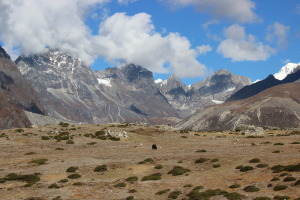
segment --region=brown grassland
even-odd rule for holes
[[[272,199],[276,196],[287,196],[291,199],[300,198],[300,134],[290,135],[290,130],[267,131],[263,137],[248,137],[237,132],[191,132],[176,131],[167,127],[131,125],[121,124],[91,125],[66,125],[48,125],[43,127],[5,130],[0,130],[0,199],[8,199],[12,200],[23,199],[33,200],[44,199],[50,200],[107,199],[209,199],[215,200],[220,199],[254,199],[258,197],[268,197]],[[129,137],[117,141],[102,136],[104,130],[119,131],[126,131]],[[259,191],[246,192],[244,188],[248,186],[255,186]],[[152,150],[151,148],[152,144],[157,144],[158,150]],[[244,168],[236,169],[238,165],[243,165]],[[175,170],[171,171],[176,166]]]

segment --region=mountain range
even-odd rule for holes
[[[204,80],[188,86],[182,83],[178,78],[173,75],[166,80],[160,82],[154,81],[152,72],[140,66],[130,64],[117,68],[110,68],[100,71],[93,71],[78,59],[57,50],[50,50],[45,53],[26,57],[20,56],[14,63],[1,47],[0,52],[0,93],[3,104],[8,105],[0,109],[0,116],[2,120],[1,128],[22,127],[32,124],[40,124],[38,120],[43,120],[44,115],[54,117],[56,122],[63,121],[74,123],[142,122],[153,124],[170,124],[174,125],[180,122],[177,127],[184,129],[205,129],[210,130],[212,126],[219,129],[233,128],[232,124],[224,126],[216,119],[225,115],[216,110],[220,109],[231,110],[225,106],[230,105],[236,108],[247,103],[239,104],[239,100],[253,97],[269,88],[277,87],[281,89],[286,89],[283,85],[297,81],[299,77],[298,64],[284,66],[279,73],[275,75],[277,79],[272,76],[253,84],[248,77],[233,74],[225,69],[219,70]],[[204,121],[211,126],[196,125],[189,120],[201,122],[210,115],[218,125]],[[234,116],[227,115],[240,120],[234,123],[239,123],[246,115],[238,117],[238,113],[232,112]],[[259,102],[267,100],[260,98],[254,98]],[[256,102],[257,107],[265,108]],[[258,125],[263,125],[263,123],[254,122]],[[294,97],[295,95],[286,97],[285,99]],[[285,124],[279,127],[287,127]]]

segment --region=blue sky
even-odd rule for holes
[[[0,29],[0,42],[9,53],[16,55],[21,54],[28,55],[43,52],[46,47],[61,49],[91,64],[92,68],[99,70],[131,62],[141,65],[154,72],[155,79],[165,79],[173,73],[188,85],[207,77],[213,72],[220,69],[228,69],[233,73],[249,77],[253,81],[264,78],[275,73],[288,62],[300,63],[300,0],[225,0],[221,1],[213,0],[209,1],[205,0],[88,0],[83,2],[79,0],[45,1],[32,0],[22,4],[13,1],[3,0],[0,4],[0,25],[5,28]],[[26,24],[31,30],[25,29]],[[21,35],[20,30],[25,30]],[[11,19],[8,23],[5,19]]]

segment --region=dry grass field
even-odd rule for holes
[[[42,200],[72,200],[83,199],[87,200],[138,199],[188,199],[210,199],[214,200],[223,199],[235,200],[240,199],[290,199],[300,199],[300,134],[290,134],[289,130],[267,132],[263,137],[251,137],[232,132],[180,132],[167,127],[161,127],[117,124],[97,125],[51,125],[35,128],[0,130],[0,158],[0,199],[15,200],[21,199]],[[117,141],[113,138],[108,138],[102,135],[106,130],[115,131],[126,131],[129,137]],[[152,150],[151,144],[157,144],[158,150]]]

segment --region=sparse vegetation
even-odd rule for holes
[[[76,179],[81,178],[81,175],[76,173],[72,174],[71,174],[67,177],[70,179]]]
[[[68,144],[74,144],[74,141],[73,140],[69,140],[65,143]]]
[[[155,165],[155,169],[162,169],[164,167],[160,164],[156,166]]]
[[[272,171],[273,169],[273,173],[277,173],[285,171],[294,172],[299,172],[300,170],[300,162],[299,164],[291,165],[284,166],[282,165],[276,165],[271,168]]]
[[[209,159],[206,158],[199,158],[201,159],[197,159],[195,162],[196,164],[201,163],[203,163]]]
[[[240,188],[242,186],[239,184],[232,184],[234,185],[231,185],[228,187],[233,189],[236,188]]]
[[[36,159],[29,162],[29,164],[43,165],[47,163],[45,162],[49,160],[47,159],[41,158],[43,159]]]
[[[284,145],[284,143],[274,143],[274,145]]]
[[[129,196],[125,199],[128,200],[134,200],[134,196]]]
[[[174,166],[176,167],[172,167],[174,168],[168,172],[168,174],[172,174],[172,176],[177,176],[182,175],[188,172],[190,172],[190,169],[187,169],[180,166]]]
[[[173,199],[177,199],[180,194],[182,194],[182,192],[178,190],[176,191],[171,192],[168,196],[168,198]]]
[[[126,187],[126,183],[122,182],[120,183],[119,183],[113,186],[117,188]]]
[[[143,177],[141,181],[157,180],[160,180],[162,175],[161,173],[156,173]]]
[[[156,195],[161,195],[166,193],[170,191],[170,189],[166,189],[159,191],[154,194]]]
[[[81,186],[85,184],[82,182],[76,182],[72,184],[75,186]]]
[[[55,183],[53,184],[52,184],[49,186],[47,187],[50,189],[59,189],[61,187],[59,186]]]
[[[297,178],[293,177],[290,176],[285,178],[284,177],[283,182],[287,182],[296,181],[296,179]]]
[[[6,174],[5,181],[20,181],[25,182],[28,184],[24,185],[25,187],[29,187],[36,183],[40,181],[40,178],[38,173],[25,175],[19,175],[15,173],[11,173],[7,175]]]
[[[278,191],[287,189],[289,187],[286,185],[278,185],[274,187],[274,189],[273,187],[274,191]]]
[[[133,183],[137,181],[138,179],[138,177],[136,176],[132,176],[127,178],[124,180],[130,183]]]
[[[277,195],[273,198],[276,200],[288,200],[291,198],[288,196],[279,196]]]
[[[219,164],[215,164],[214,163],[213,168],[218,168],[222,166]]]
[[[281,179],[278,177],[274,177],[274,178],[270,180],[272,181],[279,181]]]
[[[259,164],[255,166],[258,168],[264,168],[270,166],[267,164]]]
[[[253,199],[255,200],[271,200],[271,198],[263,196],[264,197],[257,197]]]
[[[218,159],[212,159],[211,162],[218,162],[220,160]]]
[[[94,168],[94,172],[102,172],[107,171],[107,165],[99,165],[101,166],[96,166],[98,167]]]
[[[58,182],[60,183],[66,183],[70,180],[66,179],[63,179]]]
[[[208,151],[204,149],[199,150],[195,151],[198,153],[203,153]]]
[[[257,187],[253,185],[249,185],[251,186],[247,186],[244,188],[242,189],[246,192],[256,192],[261,190]]]
[[[33,155],[37,153],[34,152],[29,152],[27,153],[23,154],[25,155]]]
[[[280,151],[278,150],[276,150],[271,153],[280,153]]]
[[[254,158],[250,160],[249,159],[249,163],[257,163],[261,162],[261,160],[257,158]]]
[[[240,172],[245,172],[249,171],[254,170],[254,167],[250,166],[243,166],[239,168],[240,170]]]
[[[153,162],[155,161],[151,158],[148,158],[142,161],[138,162],[138,164],[144,164],[152,162]]]
[[[136,189],[132,189],[127,192],[131,193],[136,193],[138,191]]]
[[[79,167],[72,166],[70,167],[65,171],[71,173],[72,173],[76,172],[79,168]]]

